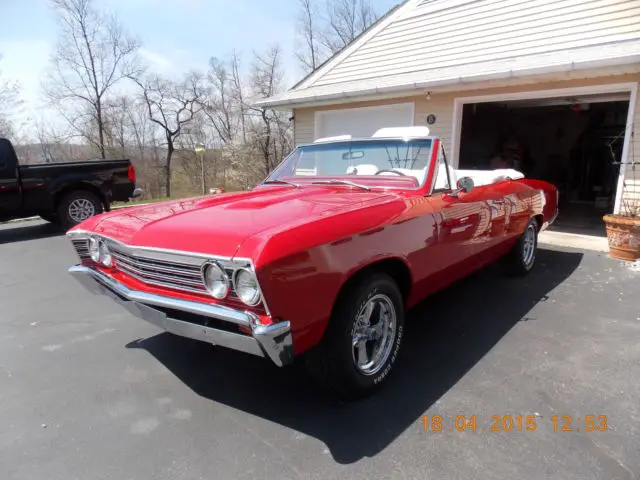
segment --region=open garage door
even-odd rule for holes
[[[463,108],[462,128],[459,155],[459,166],[464,169],[513,168],[523,172],[528,177],[549,181],[558,187],[560,194],[560,214],[553,229],[574,233],[606,236],[602,215],[613,212],[620,168],[618,163],[622,156],[630,95],[626,93],[605,95],[465,104]]]
[[[355,137],[369,137],[381,128],[390,127],[405,127],[413,125],[414,117],[414,103],[403,103],[389,105],[316,112],[315,123],[315,139],[343,135],[351,135]]]

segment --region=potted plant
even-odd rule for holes
[[[636,179],[637,166],[633,156],[631,162],[627,162],[632,166],[627,171],[623,187],[620,213],[616,214],[608,214],[603,217],[606,227],[610,256],[614,258],[629,261],[634,261],[640,258],[640,183]],[[623,163],[620,168],[625,168]]]

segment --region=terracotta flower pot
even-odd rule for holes
[[[609,247],[611,257],[623,260],[634,261],[640,258],[640,217],[633,217],[611,214],[603,216],[606,227]]]

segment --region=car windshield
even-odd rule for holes
[[[366,139],[312,144],[297,147],[272,173],[264,182],[299,185],[319,183],[352,185],[357,184],[366,187],[379,186],[403,188],[419,188],[425,183],[431,157],[432,139],[407,140],[395,139]]]

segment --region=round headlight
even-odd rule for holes
[[[89,255],[93,262],[98,263],[99,263],[100,259],[100,250],[98,241],[94,238],[90,238],[89,240],[88,249]]]
[[[98,244],[99,255],[99,259],[100,263],[106,267],[111,267],[113,264],[113,259],[111,253],[108,248],[104,241],[100,241]]]
[[[220,300],[225,298],[228,294],[229,290],[229,278],[221,267],[215,263],[208,263],[204,265],[202,272],[203,276],[203,280],[208,291],[213,297]]]
[[[235,280],[235,289],[238,296],[244,303],[250,306],[256,306],[260,301],[260,292],[256,277],[250,270],[242,269],[236,273]]]

